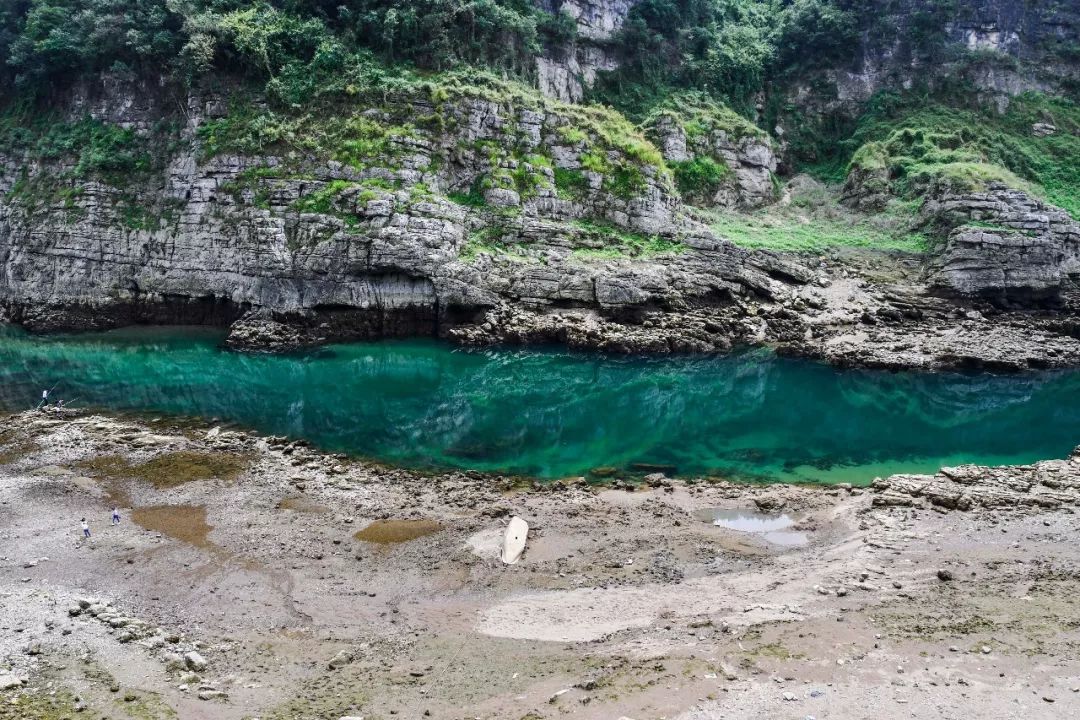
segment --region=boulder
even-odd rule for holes
[[[203,672],[207,667],[209,662],[198,652],[193,650],[184,654],[183,658],[186,667],[190,670],[197,672]]]
[[[342,649],[329,660],[328,667],[332,670],[336,670],[351,664],[354,660],[354,654],[350,651],[346,649]]]
[[[1071,275],[1080,274],[1080,225],[1067,212],[1036,199],[1024,192],[999,184],[992,184],[984,191],[961,194],[950,192],[929,199],[921,212],[930,222],[951,227],[943,249],[931,269],[929,282],[940,290],[964,296],[978,296],[1001,302],[1021,303],[1053,300],[1059,295],[1064,280]]]

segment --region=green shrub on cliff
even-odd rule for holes
[[[143,69],[162,60],[169,62],[176,57],[182,42],[182,20],[164,0],[20,0],[8,3],[0,13],[0,37],[9,36],[0,46],[7,51],[3,64],[8,71],[0,71],[0,86],[15,79],[26,85],[44,85],[51,81],[63,81],[66,77],[106,70],[124,70]]]
[[[198,131],[204,154],[270,154],[335,160],[358,168],[376,166],[394,169],[398,160],[413,151],[409,139],[433,139],[432,167],[448,162],[441,144],[462,112],[478,100],[498,105],[505,117],[513,117],[523,107],[554,116],[559,140],[578,152],[582,168],[603,175],[603,189],[621,198],[631,198],[645,189],[649,177],[672,189],[672,175],[658,149],[626,118],[610,108],[565,103],[545,97],[527,85],[472,71],[420,76],[405,72],[383,78],[385,82],[350,97],[328,97],[300,108],[258,105],[242,95],[232,98],[227,116],[204,121]],[[555,170],[549,157],[522,152],[509,127],[504,138],[466,143],[461,149],[486,154],[489,167],[482,180],[490,186],[507,187],[527,197],[550,179],[540,166]],[[588,189],[584,177],[560,169],[554,185],[563,193],[580,193]],[[482,206],[480,188],[454,197],[459,203]],[[418,108],[429,108],[438,121],[415,123]],[[503,168],[504,159],[517,162],[516,171]]]
[[[743,137],[750,137],[767,140],[767,133],[750,121],[730,108],[699,92],[682,92],[667,98],[649,112],[642,124],[648,131],[667,122],[681,127],[689,140],[704,136],[707,137],[721,132],[733,141]]]
[[[663,254],[679,253],[685,251],[685,246],[677,240],[657,235],[646,235],[625,230],[605,221],[588,221],[582,220],[575,223],[579,232],[578,245],[573,251],[573,257],[580,260],[599,259],[645,258]]]
[[[4,152],[38,161],[60,161],[70,164],[75,177],[120,178],[149,171],[158,163],[149,136],[140,136],[132,129],[86,117],[71,123],[53,115],[42,116],[30,108],[16,106],[0,114],[0,147]],[[161,128],[162,133],[169,128]]]
[[[445,136],[455,118],[448,105],[465,99],[493,102],[508,116],[525,107],[560,115],[559,138],[579,154],[583,171],[556,170],[554,188],[566,198],[587,192],[586,171],[602,174],[604,191],[628,199],[655,182],[690,196],[712,194],[728,179],[722,157],[701,157],[668,167],[647,133],[664,118],[680,124],[690,140],[721,131],[731,138],[768,136],[747,118],[771,128],[782,117],[788,159],[819,161],[818,174],[841,180],[845,169],[880,167],[894,192],[910,198],[941,182],[974,188],[996,179],[1030,188],[1080,215],[1076,104],[1032,95],[1013,102],[1006,113],[950,107],[976,98],[969,71],[1005,67],[1030,71],[1026,58],[1001,52],[971,52],[947,42],[948,24],[964,9],[956,0],[862,3],[845,0],[638,0],[605,48],[619,58],[617,69],[602,72],[587,98],[601,102],[584,105],[557,103],[542,98],[534,88],[538,56],[559,57],[576,38],[577,24],[567,13],[549,13],[532,0],[131,0],[16,0],[0,4],[0,92],[12,108],[31,98],[42,102],[24,115],[31,121],[0,126],[0,142],[47,160],[70,159],[77,175],[125,182],[161,165],[161,137],[93,121],[58,122],[56,129],[32,119],[80,78],[102,74],[138,82],[134,88],[235,88],[228,116],[205,121],[199,130],[203,153],[277,154],[289,159],[335,160],[357,168],[401,168],[410,152],[408,139]],[[929,67],[947,60],[952,77],[942,80],[938,99],[878,96],[857,124],[843,112],[799,113],[810,104],[792,98],[803,93],[830,106],[837,85],[823,71],[857,59],[856,49],[886,48]],[[484,179],[530,195],[551,176],[525,168],[504,172],[494,166]],[[1065,63],[1080,58],[1068,34],[1040,39],[1042,50]],[[1060,128],[1056,133],[1034,138],[1030,128],[1036,121]],[[896,38],[896,13],[906,14],[904,35]],[[524,149],[507,150],[518,161]],[[449,159],[437,153],[432,167]]]
[[[725,164],[707,156],[701,156],[688,161],[669,163],[672,167],[677,187],[685,197],[694,199],[699,198],[707,198],[715,194],[732,175],[731,169]]]

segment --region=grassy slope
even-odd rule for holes
[[[889,171],[894,191],[902,197],[914,198],[941,182],[962,189],[978,189],[990,181],[999,181],[1024,189],[1080,217],[1080,105],[1065,97],[1055,98],[1040,94],[1027,94],[1013,99],[1006,111],[958,109],[934,102],[911,104],[887,101],[864,115],[851,139],[845,143],[852,166]],[[1058,128],[1053,135],[1038,138],[1031,129],[1035,123],[1045,123]],[[834,166],[825,173],[836,180],[838,167]]]
[[[872,215],[854,212],[840,205],[835,187],[805,181],[801,178],[789,188],[790,202],[743,213],[708,211],[703,216],[721,236],[740,246],[753,249],[761,248],[789,252],[820,253],[835,247],[857,247],[914,253],[927,251],[929,241],[924,235],[913,229],[915,208],[911,202],[894,201],[884,213]]]

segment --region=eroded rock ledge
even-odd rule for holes
[[[876,479],[872,487],[877,494],[873,501],[875,505],[926,505],[947,510],[1000,509],[1033,510],[1067,508],[1071,511],[1080,505],[1080,446],[1067,459],[1042,461],[1029,465],[991,467],[968,465],[942,468],[936,475],[897,474],[884,479]]]

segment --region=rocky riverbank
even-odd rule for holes
[[[980,299],[961,301],[936,294],[919,281],[919,270],[899,257],[845,250],[821,262],[814,280],[794,289],[782,302],[745,298],[723,306],[691,307],[674,311],[653,309],[619,320],[586,310],[536,311],[510,307],[489,311],[478,323],[447,329],[446,338],[469,345],[553,343],[619,353],[725,352],[736,346],[769,345],[782,353],[821,360],[838,366],[904,370],[985,370],[1009,372],[1080,365],[1080,341],[1077,337],[1077,294],[1070,282],[1063,293],[1061,303],[1051,308],[1004,308]]]
[[[323,454],[296,442],[192,423],[29,412],[4,418],[0,431],[0,594],[4,610],[0,635],[0,718],[166,718],[517,717],[652,718],[863,717],[870,706],[877,717],[1061,718],[1080,712],[1080,643],[1073,600],[1080,589],[1080,556],[1070,539],[1080,528],[1080,457],[1013,468],[948,468],[935,477],[893,476],[862,487],[769,486],[647,478],[645,483],[593,488],[574,478],[541,486],[516,478],[462,473],[420,474]],[[716,526],[719,509],[790,521],[782,538]],[[523,562],[505,567],[497,559],[500,534],[512,514],[531,523]],[[77,521],[86,516],[93,536],[83,541]],[[121,507],[120,525],[108,524],[112,506]]]

